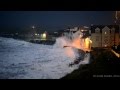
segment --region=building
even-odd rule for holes
[[[92,25],[90,29],[91,33],[92,47],[110,47],[114,45],[119,45],[120,41],[120,37],[119,34],[120,34],[119,30],[119,26],[117,25]]]
[[[69,39],[73,41],[74,45],[74,47],[79,48],[83,47],[81,48],[84,49],[86,51],[90,51],[91,49],[91,45],[92,41],[90,39],[89,28],[87,27],[76,27],[72,28],[70,30],[70,28],[66,30],[64,30],[63,35],[64,36],[65,36]],[[81,44],[78,44],[79,43]]]
[[[83,26],[81,27],[77,27],[71,28],[64,30],[63,36],[64,35],[71,39],[79,36],[80,35],[84,36],[82,37],[85,38],[90,36],[89,31],[89,27]],[[82,34],[83,34],[84,35],[82,35]]]

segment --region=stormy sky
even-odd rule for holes
[[[92,24],[98,25],[99,24],[106,25],[110,24],[109,25],[114,23],[114,15],[115,11],[0,11],[0,27],[16,27],[14,28],[18,27],[16,28],[32,27],[33,25],[37,27],[38,27],[38,26],[47,30],[53,30],[51,29],[55,30],[57,29],[70,27],[86,25],[88,26]]]

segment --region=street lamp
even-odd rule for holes
[[[34,30],[32,31],[35,36],[37,35],[35,30],[35,26],[33,24],[32,29]]]
[[[117,25],[118,15],[118,11],[115,11],[115,25]],[[115,29],[114,31],[114,47],[115,45]],[[115,28],[114,25],[113,28]]]
[[[32,26],[32,29],[35,29],[35,26]]]

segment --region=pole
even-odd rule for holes
[[[115,11],[115,25],[117,25],[117,19],[118,19],[117,15],[117,11]],[[115,45],[115,29],[114,31],[114,47]],[[115,28],[114,25],[113,27]]]

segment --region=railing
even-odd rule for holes
[[[120,54],[111,49],[112,52],[119,58],[120,58]]]

